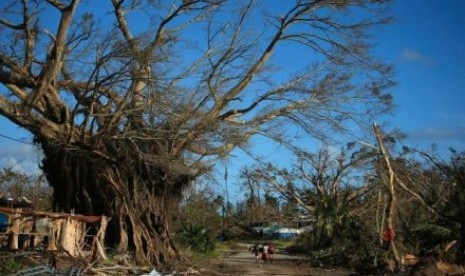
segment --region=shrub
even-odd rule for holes
[[[180,237],[180,241],[184,246],[189,247],[192,251],[202,253],[213,251],[215,247],[215,242],[213,234],[207,229],[199,225],[187,224],[182,227],[179,232]]]

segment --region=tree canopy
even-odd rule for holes
[[[4,85],[0,114],[32,132],[40,140],[49,140],[72,147],[90,140],[103,139],[132,141],[149,140],[159,144],[158,153],[146,152],[139,147],[140,155],[150,163],[160,159],[175,159],[187,157],[192,164],[205,156],[226,156],[234,147],[244,145],[253,135],[263,135],[279,141],[287,141],[283,131],[289,123],[299,126],[313,136],[325,137],[329,128],[341,130],[347,120],[361,122],[370,114],[385,110],[390,105],[390,97],[383,89],[392,83],[385,77],[389,69],[371,55],[367,31],[374,24],[384,22],[384,17],[373,17],[373,12],[387,1],[291,1],[285,4],[260,3],[245,1],[124,1],[113,0],[96,3],[85,1],[15,1],[3,5],[1,56],[2,70],[0,80]],[[293,45],[299,53],[293,55],[296,60],[288,59],[291,53],[279,54]],[[112,158],[96,148],[91,148],[92,154]]]

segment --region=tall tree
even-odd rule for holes
[[[263,208],[260,196],[260,186],[258,182],[249,176],[251,170],[244,166],[241,170],[241,174],[240,176],[242,181],[241,185],[241,189],[245,192],[245,209],[247,220],[250,224],[259,222],[263,222]]]
[[[207,185],[200,185],[196,183],[196,184],[190,186],[186,191],[178,209],[173,217],[174,217],[175,224],[177,229],[189,224],[194,225],[198,225],[218,233],[221,228],[221,208],[223,205],[223,196],[217,195],[213,189]]]
[[[0,114],[30,132],[45,154],[42,167],[54,192],[54,209],[89,214],[104,214],[112,217],[107,234],[108,244],[120,251],[131,250],[139,263],[165,264],[181,258],[170,236],[167,214],[178,201],[189,181],[209,170],[216,159],[227,157],[234,148],[245,146],[252,136],[262,135],[282,143],[292,142],[286,134],[296,125],[314,137],[323,138],[331,130],[343,130],[351,122],[361,123],[371,115],[384,111],[390,106],[391,98],[384,90],[390,86],[389,69],[370,54],[369,34],[371,26],[387,22],[379,12],[390,1],[372,0],[305,0],[270,2],[210,0],[118,0],[96,1],[62,0],[12,0],[1,2],[0,81],[3,85],[0,100]],[[291,46],[301,54],[294,61],[282,56],[285,46]]]

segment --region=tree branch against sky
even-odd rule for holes
[[[193,0],[187,1],[67,1],[22,1],[2,2],[0,52],[0,81],[3,85],[0,100],[0,114],[30,132],[44,152],[43,168],[54,190],[55,208],[66,211],[73,209],[82,213],[102,213],[113,217],[108,242],[119,250],[133,249],[138,262],[165,263],[181,257],[168,234],[167,212],[176,204],[189,181],[209,170],[216,160],[226,158],[235,148],[245,146],[253,136],[263,135],[279,143],[293,143],[290,135],[295,127],[301,129],[310,137],[325,139],[355,123],[362,124],[391,107],[391,98],[385,89],[391,86],[390,69],[370,54],[371,42],[367,35],[371,27],[387,22],[380,12],[389,1],[349,0],[301,0],[270,4],[260,1]],[[279,53],[285,53],[295,44],[301,53],[297,60],[281,60]]]

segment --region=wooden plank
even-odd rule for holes
[[[92,223],[97,222],[101,220],[101,216],[79,215],[79,214],[57,213],[49,213],[37,211],[23,211],[18,209],[14,209],[0,206],[0,212],[9,214],[13,214],[18,213],[24,216],[29,216],[37,218],[65,219],[68,218],[74,219],[88,223]]]

